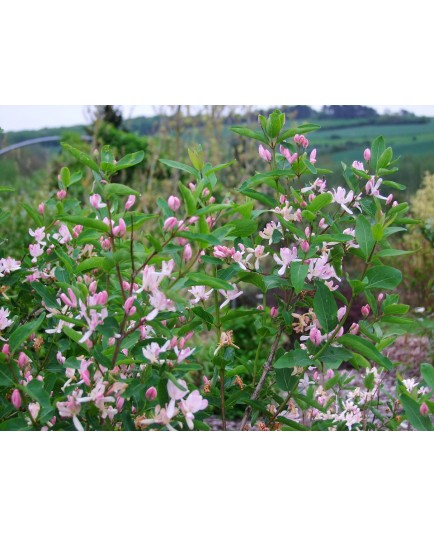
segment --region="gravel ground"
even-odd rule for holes
[[[395,394],[396,373],[398,373],[404,378],[415,377],[419,382],[420,376],[420,365],[424,362],[431,362],[432,358],[429,354],[430,346],[428,337],[419,337],[406,335],[397,339],[394,344],[388,348],[386,354],[393,362],[398,364],[396,368],[385,376],[384,381],[385,390]],[[222,431],[221,420],[219,417],[211,417],[205,420],[213,431]],[[239,431],[240,421],[227,421],[227,431]],[[358,372],[354,371],[355,379],[353,384],[363,386],[363,380],[362,375],[364,371]],[[408,429],[408,422],[402,424],[400,429],[404,430]],[[256,428],[251,429],[256,431]]]

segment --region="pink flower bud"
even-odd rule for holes
[[[189,218],[188,223],[192,225],[196,223],[198,220],[199,222],[199,217],[197,216],[191,216],[193,217]]]
[[[177,224],[178,223],[176,218],[173,216],[166,219],[163,225],[163,230],[165,231],[169,230],[173,230]]]
[[[305,235],[308,239],[309,238],[311,234],[311,230],[309,226],[308,225],[305,229]]]
[[[393,194],[391,194],[387,197],[386,201],[386,205],[388,205],[392,203],[393,199]]]
[[[195,190],[196,186],[194,183],[190,182],[188,186],[189,186],[190,190],[193,191]]]
[[[258,305],[257,308],[258,311],[263,311],[264,309],[263,305]]]
[[[261,143],[258,149],[259,155],[261,159],[267,162],[269,162],[272,160],[272,156],[270,151],[269,150],[264,148]]]
[[[279,198],[280,204],[285,204],[285,203],[287,199],[285,195],[283,194],[281,194]]]
[[[272,318],[276,318],[278,315],[278,308],[273,306],[270,311],[270,317]]]
[[[130,195],[127,200],[125,204],[125,210],[129,210],[134,204],[136,200],[136,196],[134,195]]]
[[[359,325],[357,323],[353,323],[350,327],[349,332],[350,333],[354,335],[356,335],[359,331]]]
[[[302,240],[300,244],[301,248],[304,253],[306,253],[309,251],[310,245],[309,247],[309,242],[306,240]]]
[[[315,198],[316,197],[314,193],[310,193],[312,194],[309,194],[308,198],[309,202],[312,202]]]
[[[24,352],[20,352],[18,359],[17,358],[17,363],[20,368],[24,368],[29,362],[29,358],[28,357]]]
[[[426,403],[424,402],[423,402],[420,407],[420,414],[423,416],[427,416],[429,413],[429,409]]]
[[[215,203],[216,199],[214,196],[211,196],[209,199],[209,204],[211,204]]]
[[[11,401],[13,405],[16,409],[19,409],[21,406],[22,400],[21,402],[21,397],[20,393],[18,389],[14,389],[11,396]]]
[[[396,201],[393,201],[392,206],[393,207],[397,206],[398,205],[398,201],[394,200]]]
[[[179,198],[175,196],[170,196],[168,200],[168,205],[171,210],[175,212],[176,211],[179,209],[181,203]]]
[[[67,194],[66,190],[60,190],[57,192],[57,196],[58,200],[62,200],[66,198]]]
[[[328,369],[325,376],[325,379],[328,380],[334,377],[334,371],[332,369]]]
[[[73,229],[73,237],[76,238],[80,235],[79,234],[83,231],[83,226],[81,225],[75,225]]]
[[[192,258],[192,249],[190,244],[188,243],[184,246],[183,259],[186,263],[187,262]]]
[[[113,232],[114,236],[118,236],[121,237],[125,235],[126,231],[126,224],[123,218],[120,218],[119,221],[118,225],[113,228]]]
[[[316,162],[316,158],[317,150],[315,149],[313,149],[310,155],[310,159],[309,157],[310,163],[315,164]]]
[[[45,209],[45,205],[44,203],[40,203],[38,207],[38,210],[41,215],[44,215]]]
[[[101,240],[101,247],[105,250],[110,250],[111,248],[111,243],[109,238],[108,238]]]
[[[361,311],[362,315],[366,318],[370,313],[370,307],[367,303],[366,305],[361,307]]]
[[[208,188],[204,188],[202,192],[202,197],[206,198],[210,193],[210,190]]]
[[[100,208],[102,199],[100,195],[98,194],[92,194],[89,199],[90,203],[93,207],[97,209]]]
[[[366,148],[364,152],[364,158],[366,161],[370,161],[371,159],[371,150],[368,148]]]
[[[10,349],[9,344],[5,343],[2,348],[2,353],[6,355],[8,358],[10,355]]]
[[[384,297],[385,297],[383,293],[380,293],[377,298],[378,303],[381,303],[383,301]]]
[[[309,338],[311,341],[315,346],[319,346],[321,343],[321,333],[319,329],[315,327],[314,327],[310,330],[309,337]]]
[[[130,314],[131,310],[133,307],[134,302],[135,298],[132,296],[126,299],[124,306],[124,310],[126,314]]]
[[[148,388],[145,394],[145,396],[148,401],[152,401],[156,399],[157,395],[157,390],[154,386],[150,386],[152,387]]]

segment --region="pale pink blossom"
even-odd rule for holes
[[[134,195],[129,195],[126,202],[124,206],[125,210],[129,210],[135,204],[136,200],[136,196]]]
[[[234,284],[232,290],[219,290],[220,294],[222,294],[225,299],[223,303],[220,305],[220,309],[221,309],[226,306],[229,302],[234,300],[242,294],[243,294],[243,291],[241,291],[236,287],[238,286]]]
[[[333,201],[341,206],[341,208],[350,214],[354,213],[348,208],[347,204],[351,203],[354,199],[354,193],[350,190],[347,194],[344,188],[338,186],[337,190],[333,189]]]
[[[313,149],[310,155],[309,160],[311,164],[315,164],[316,162],[317,149]]]
[[[279,276],[283,276],[285,272],[289,265],[293,262],[298,262],[301,260],[297,256],[297,249],[295,246],[291,248],[293,249],[287,248],[280,248],[280,257],[275,253],[273,257],[276,263],[281,266],[278,272]]]
[[[267,149],[266,149],[261,145],[259,145],[259,147],[258,151],[261,159],[267,162],[269,162],[272,160],[272,156],[270,151]]]
[[[152,386],[148,388],[145,394],[145,398],[149,401],[152,401],[156,399],[157,395],[157,389],[153,386]]]
[[[11,402],[16,409],[18,409],[22,406],[21,405],[22,402],[20,393],[18,389],[14,389],[11,396]]]
[[[191,431],[194,427],[194,414],[200,411],[205,409],[208,405],[208,401],[201,396],[198,390],[196,390],[189,394],[189,395],[186,399],[181,401],[179,405],[180,408],[185,417],[188,426]]]
[[[364,151],[364,158],[366,161],[370,161],[371,159],[371,150],[368,148],[367,147]]]
[[[204,286],[193,286],[187,291],[193,295],[194,299],[190,300],[191,305],[196,304],[200,301],[204,301],[208,300],[213,291],[212,290],[206,291],[206,287]]]
[[[41,247],[41,245],[37,243],[38,244],[30,244],[29,247],[29,251],[32,257],[32,261],[33,263],[37,262],[38,257],[40,257],[44,252],[43,247]]]
[[[98,194],[94,194],[90,196],[89,201],[90,199],[90,204],[96,209],[98,209],[103,208],[107,206],[106,204],[102,202],[102,199],[100,195]]]

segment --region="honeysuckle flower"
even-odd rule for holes
[[[428,387],[424,386],[423,386],[419,388],[417,392],[421,395],[423,396],[429,393],[430,389]]]
[[[40,203],[38,206],[38,210],[39,214],[44,215],[45,209],[45,205],[44,203]]]
[[[46,243],[44,240],[45,236],[45,227],[40,227],[42,228],[37,228],[33,231],[32,229],[29,229],[29,232],[30,236],[34,237],[35,241],[45,247]]]
[[[29,250],[30,254],[32,257],[32,261],[33,263],[37,262],[37,260],[44,252],[44,250],[42,246],[38,243],[36,244],[30,244],[29,246]]]
[[[77,307],[77,299],[74,293],[71,288],[68,288],[67,290],[69,297],[64,293],[60,293],[60,298],[63,302],[63,303],[69,307]]]
[[[89,200],[91,205],[96,209],[98,209],[103,208],[107,206],[106,204],[102,202],[102,199],[100,195],[98,194],[94,194],[90,196]]]
[[[67,191],[65,190],[59,190],[56,195],[59,200],[61,200],[65,199],[67,195]]]
[[[278,272],[279,275],[283,276],[288,266],[293,262],[298,262],[302,260],[297,257],[297,249],[295,246],[291,248],[293,249],[287,248],[280,248],[280,257],[275,253],[273,256],[273,258],[277,264],[281,266]]]
[[[429,414],[429,410],[428,405],[424,402],[423,402],[420,407],[420,414],[423,416],[427,416]]]
[[[316,158],[317,150],[315,149],[313,149],[310,155],[309,160],[311,164],[315,164],[316,162]]]
[[[367,304],[361,307],[361,314],[366,318],[370,313],[370,306]]]
[[[341,208],[350,214],[354,213],[348,208],[347,204],[352,202],[354,198],[354,194],[351,189],[347,194],[344,188],[338,186],[337,190],[333,189],[333,201],[341,206]]]
[[[217,354],[222,348],[231,347],[238,349],[240,348],[236,345],[235,344],[233,338],[233,331],[231,330],[229,331],[222,331],[220,336],[220,340],[214,352],[214,355],[218,355]]]
[[[280,153],[286,158],[288,162],[292,165],[293,162],[298,158],[298,154],[296,153],[291,154],[291,152],[286,148],[282,146],[280,146]]]
[[[383,179],[379,178],[376,182],[375,177],[374,175],[370,180],[368,180],[365,186],[365,190],[367,194],[378,198],[378,199],[387,200],[387,197],[380,195],[380,191],[379,189],[383,181]]]
[[[129,210],[134,205],[136,200],[136,196],[134,195],[129,195],[126,202],[124,206],[125,210]]]
[[[269,162],[272,160],[272,156],[270,151],[267,149],[266,149],[261,145],[259,145],[258,151],[261,159],[267,162]]]
[[[218,245],[220,246],[214,246],[213,253],[214,257],[224,259],[230,257],[235,253],[235,247],[229,248],[225,246]]]
[[[309,338],[311,341],[315,346],[319,346],[320,345],[322,340],[322,336],[320,331],[318,328],[314,327],[313,326],[309,333]]]
[[[342,306],[342,307],[338,309],[337,313],[337,317],[339,322],[343,319],[347,311],[347,307],[346,306]]]
[[[411,393],[416,386],[419,385],[419,382],[416,382],[415,378],[407,378],[409,379],[404,379],[402,382],[405,387],[406,387],[407,391]]]
[[[176,211],[180,208],[181,203],[179,198],[175,196],[170,196],[168,200],[168,205],[171,210],[175,212]]]
[[[274,231],[278,231],[280,232],[282,228],[280,222],[276,224],[277,223],[273,221],[268,223],[267,223],[265,228],[261,231],[259,232],[259,236],[264,239],[269,241],[269,245],[272,243],[273,239],[273,235]]]
[[[118,224],[118,225],[113,227],[113,235],[117,237],[122,237],[125,235],[126,231],[126,224],[123,218],[120,218]]]
[[[357,169],[355,170],[365,171],[363,163],[359,161],[353,161],[352,166],[352,168]]]
[[[55,240],[58,240],[60,244],[65,244],[73,239],[70,232],[67,226],[63,224],[59,227],[59,232],[52,235]]]
[[[297,134],[294,137],[294,141],[297,145],[301,145],[302,147],[306,149],[308,147],[309,143],[308,139],[303,135]]]
[[[7,275],[14,271],[19,270],[21,266],[21,262],[16,260],[9,256],[10,257],[0,259],[0,277],[4,277],[4,275]]]
[[[364,151],[364,158],[366,161],[370,161],[371,159],[371,150],[368,148],[367,147]]]
[[[195,348],[186,348],[180,349],[179,350],[177,346],[175,348],[174,346],[174,351],[177,357],[177,363],[181,363],[183,361],[188,357],[194,352]]]
[[[143,269],[142,276],[142,286],[136,291],[139,292],[145,291],[149,292],[153,292],[158,289],[159,286],[164,277],[164,276],[156,271],[154,265],[148,265]]]
[[[171,230],[171,231],[175,229],[178,225],[178,221],[176,217],[172,216],[168,218],[165,221],[163,225],[163,229],[164,231]]]
[[[225,299],[223,303],[220,305],[220,309],[221,309],[226,306],[229,302],[234,300],[242,294],[244,292],[239,290],[236,284],[233,285],[233,290],[219,290],[220,294],[222,294]]]
[[[196,390],[189,394],[187,398],[179,403],[180,408],[185,417],[188,426],[191,431],[194,427],[194,414],[200,411],[205,409],[208,405],[208,401],[201,396],[198,390]]]
[[[301,222],[302,220],[302,216],[301,211],[300,209],[296,209],[294,213],[294,207],[289,205],[289,204],[288,200],[283,207],[277,207],[273,210],[270,211],[281,215],[285,220],[286,221],[296,221]]]
[[[73,395],[67,395],[67,402],[58,402],[56,405],[58,410],[61,417],[68,418],[72,418],[73,423],[77,431],[85,431],[77,416],[80,412],[81,408],[81,404],[76,400],[81,396],[82,392],[81,390],[76,390]]]
[[[147,359],[153,364],[160,364],[164,362],[164,360],[160,360],[159,357],[160,354],[166,352],[170,345],[170,341],[168,341],[161,347],[156,343],[154,342],[142,349],[143,356]]]
[[[340,281],[340,279],[337,275],[334,268],[329,264],[328,255],[324,254],[317,258],[308,260],[309,264],[308,274],[307,277],[310,282],[314,278],[326,280],[334,278]]]
[[[301,189],[301,193],[305,193],[312,190],[317,190],[319,194],[320,193],[324,193],[325,192],[327,187],[327,181],[321,178],[317,178],[312,184],[308,186]]]
[[[208,300],[213,291],[211,288],[209,291],[206,291],[206,287],[204,286],[193,286],[187,291],[190,293],[194,296],[194,299],[191,299],[190,302],[192,304],[196,304],[200,301],[204,301]]]
[[[346,401],[344,407],[344,411],[338,415],[335,415],[334,422],[345,422],[350,431],[354,425],[362,422],[362,414],[360,408],[351,401]]]
[[[247,248],[246,250],[248,254],[247,255],[245,261],[249,266],[252,265],[252,260],[255,259],[255,261],[254,266],[255,270],[259,270],[260,264],[259,266],[259,261],[269,255],[269,253],[264,253],[265,247],[261,245],[259,245],[255,248]]]
[[[191,245],[188,243],[184,246],[183,255],[183,261],[185,262],[189,262],[187,261],[191,260],[193,254]]]
[[[393,194],[391,194],[387,197],[386,201],[386,205],[388,205],[392,203],[393,199]]]

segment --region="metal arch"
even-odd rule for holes
[[[35,138],[17,143],[4,148],[0,150],[0,156],[16,149],[36,144],[48,142],[58,142],[62,139],[61,136],[49,136],[43,137]],[[93,137],[84,135],[80,138],[85,141],[91,141]]]

